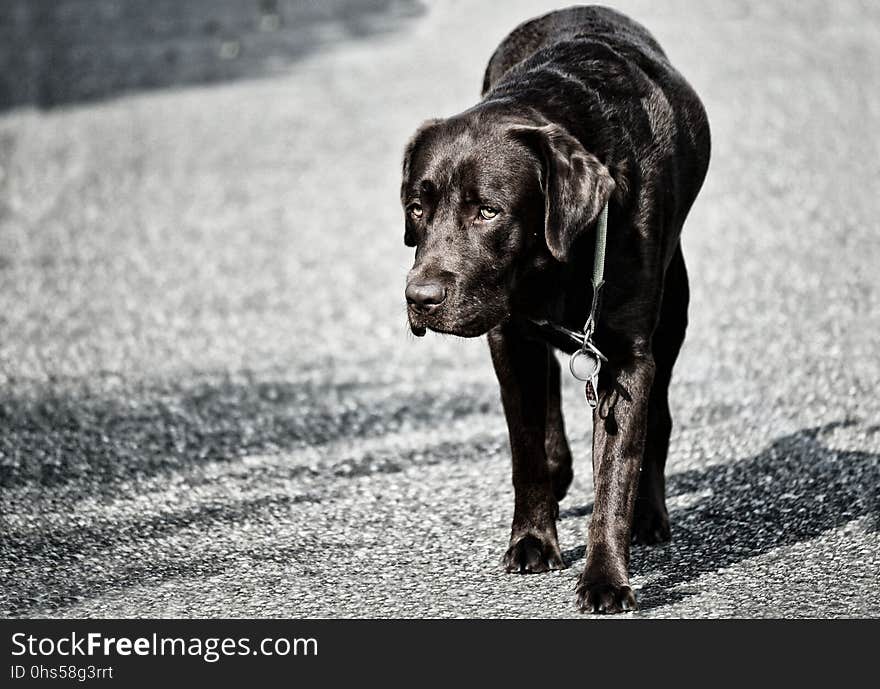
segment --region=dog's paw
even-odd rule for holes
[[[502,562],[508,573],[538,573],[561,569],[565,567],[556,538],[542,537],[530,533],[519,537],[512,538],[510,546],[504,556]]]
[[[668,542],[671,538],[671,531],[666,510],[645,503],[637,502],[632,529],[632,543],[643,545],[653,545]]]
[[[606,583],[588,583],[580,582],[577,589],[577,606],[583,612],[597,614],[614,614],[635,611],[638,607],[634,591],[628,586],[618,586]]]

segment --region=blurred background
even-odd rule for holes
[[[485,342],[408,335],[402,286],[413,256],[403,245],[398,190],[402,145],[422,119],[456,113],[477,102],[484,67],[498,42],[518,23],[556,7],[547,1],[269,0],[2,0],[0,21],[0,616],[575,616],[573,588],[583,560],[592,495],[588,417],[575,382],[566,380],[567,421],[576,461],[576,481],[561,508],[560,541],[570,569],[540,577],[505,576],[500,566],[513,505],[505,424]],[[632,572],[645,616],[880,616],[880,359],[880,241],[878,237],[880,7],[871,2],[627,1],[612,4],[649,27],[706,103],[714,136],[711,172],[683,233],[692,286],[691,326],[672,387],[674,433],[668,469],[673,543],[633,551]]]

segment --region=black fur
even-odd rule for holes
[[[679,239],[684,220],[703,182],[711,153],[708,120],[697,96],[644,27],[616,12],[602,7],[578,7],[552,13],[519,26],[499,46],[486,69],[481,103],[454,117],[426,122],[408,144],[403,165],[402,201],[406,210],[406,242],[417,249],[407,288],[410,325],[419,336],[428,329],[465,336],[487,334],[510,433],[515,501],[511,540],[503,561],[510,572],[538,572],[563,567],[554,522],[573,473],[560,405],[559,366],[547,342],[535,337],[528,319],[545,319],[574,330],[582,328],[590,305],[595,219],[606,201],[610,201],[605,285],[596,341],[610,361],[600,378],[593,441],[595,504],[590,526],[586,567],[578,583],[578,605],[588,612],[616,612],[636,607],[628,576],[630,538],[645,544],[670,538],[664,491],[664,468],[672,424],[666,392],[687,325],[688,281]]]

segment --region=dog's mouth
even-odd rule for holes
[[[415,337],[424,337],[429,330],[435,333],[466,338],[478,337],[485,334],[501,320],[499,319],[482,317],[460,318],[453,320],[442,317],[437,317],[432,314],[424,315],[409,309],[408,315],[410,330]]]

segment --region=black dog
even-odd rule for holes
[[[417,336],[431,330],[463,336],[487,334],[509,429],[515,497],[511,539],[504,560],[508,572],[540,572],[563,567],[555,525],[559,505],[573,476],[560,403],[560,369],[551,346],[574,352],[578,343],[559,334],[583,329],[594,298],[591,285],[598,218],[608,204],[605,280],[593,341],[608,360],[599,373],[593,440],[595,503],[590,524],[587,563],[578,583],[578,605],[588,612],[620,612],[637,606],[628,578],[630,541],[653,544],[670,539],[663,475],[672,424],[667,395],[672,369],[685,335],[689,290],[679,237],[684,221],[705,177],[711,150],[708,122],[700,100],[651,35],[641,25],[605,7],[577,7],[549,14],[517,27],[499,46],[486,69],[481,103],[454,117],[426,122],[410,141],[404,156],[402,194],[406,219],[405,242],[417,249],[406,287],[410,327]]]

